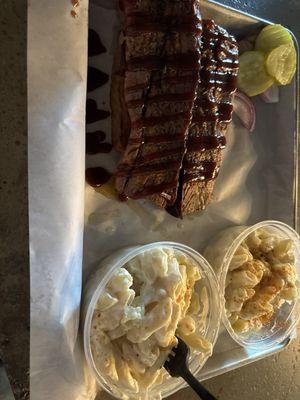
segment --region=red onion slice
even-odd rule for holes
[[[260,95],[260,96],[264,102],[269,103],[278,103],[279,101],[279,88],[277,85],[273,85]]]
[[[233,104],[233,108],[234,112],[240,120],[242,124],[245,128],[251,132],[254,130],[255,126],[256,118],[256,114],[253,102],[251,100],[247,95],[241,92],[237,91],[235,94]]]

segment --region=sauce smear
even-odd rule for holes
[[[109,143],[104,141],[106,137],[105,133],[101,131],[94,131],[96,132],[91,132],[86,134],[86,152],[87,154],[108,153],[112,150],[112,145]]]
[[[99,187],[108,182],[109,180],[112,176],[113,175],[104,168],[100,167],[95,167],[97,168],[87,168],[85,174],[87,183],[91,186],[94,187]]]
[[[88,99],[86,103],[86,122],[87,124],[91,123],[108,118],[110,116],[110,112],[109,111],[97,109],[97,105],[96,101],[92,99]]]
[[[91,29],[89,29],[88,36],[88,56],[90,57],[94,56],[99,55],[106,52],[106,49],[101,40],[100,37],[95,30]]]
[[[109,81],[109,75],[93,67],[89,66],[88,68],[87,87],[87,92],[90,92],[102,86]]]

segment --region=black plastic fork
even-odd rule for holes
[[[217,400],[212,394],[207,391],[204,387],[192,374],[189,369],[187,365],[189,354],[189,348],[185,342],[182,339],[178,338],[178,343],[176,347],[172,348],[172,350],[164,364],[164,366],[168,373],[173,377],[182,377],[188,384],[199,396],[203,400]]]

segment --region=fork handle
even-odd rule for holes
[[[199,396],[202,400],[217,400],[212,394],[208,392],[205,388],[192,374],[188,369],[189,368],[186,368],[182,371],[181,376],[188,384]]]

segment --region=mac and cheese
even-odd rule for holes
[[[171,248],[158,248],[142,253],[117,270],[106,286],[104,293],[100,296],[93,314],[91,329],[91,349],[96,368],[105,379],[120,390],[128,390],[132,393],[146,393],[149,388],[165,379],[166,373],[162,367],[171,350],[177,343],[176,335],[181,337],[190,346],[195,350],[200,352],[211,353],[213,347],[204,337],[209,306],[206,288],[202,285],[200,272],[196,264],[182,253]]]
[[[298,295],[298,280],[295,265],[295,259],[293,243],[290,239],[283,239],[267,230],[263,229],[259,229],[251,234],[244,240],[235,253],[229,266],[229,270],[226,279],[225,300],[226,298],[226,312],[233,328],[237,332],[246,332],[251,329],[258,330],[264,325],[270,322],[276,310],[281,307],[284,302],[294,300]]]

